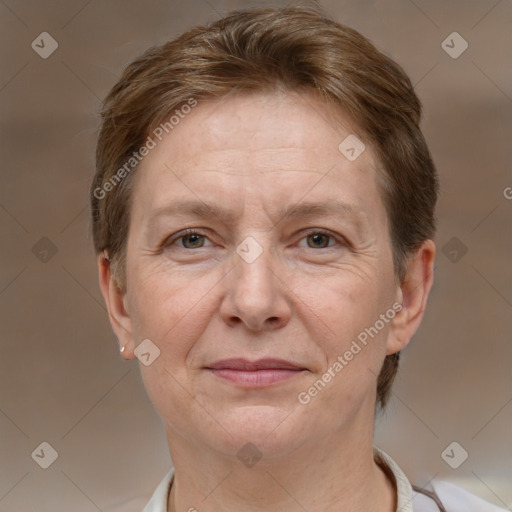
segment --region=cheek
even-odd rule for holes
[[[324,333],[322,337],[330,340],[327,348],[339,350],[343,348],[348,340],[357,335],[361,329],[367,326],[369,321],[375,321],[374,317],[381,313],[380,309],[385,301],[380,297],[381,292],[376,284],[378,280],[377,278],[370,280],[360,278],[355,274],[340,269],[336,273],[319,279],[303,281],[302,285],[298,287],[301,293],[296,293],[300,300],[296,302],[298,308],[303,311],[298,315],[311,317],[311,327],[319,333]]]
[[[206,327],[211,317],[215,301],[215,286],[219,279],[216,274],[191,278],[175,272],[149,272],[140,272],[140,279],[133,279],[133,289],[137,291],[131,295],[130,299],[132,324],[136,343],[146,338],[151,339],[161,350],[162,359],[169,365],[173,367],[182,366],[187,354]]]
[[[385,314],[392,306],[392,292],[388,282],[389,278],[382,274],[370,281],[358,279],[353,273],[351,276],[341,271],[337,278],[323,279],[323,287],[303,287],[301,304],[299,313],[323,355],[323,367],[318,369],[318,373],[312,381],[316,380],[330,369],[331,373],[326,376],[327,386],[332,390],[336,390],[350,400],[351,394],[355,397],[372,385],[376,379],[386,352],[386,341],[390,323],[380,320],[380,315]],[[335,399],[336,392],[332,395],[326,393],[325,400]],[[337,361],[342,367],[338,365],[334,366]]]

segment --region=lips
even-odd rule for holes
[[[229,359],[219,361],[208,366],[207,368],[214,369],[226,369],[244,371],[253,371],[269,369],[296,370],[302,370],[306,369],[286,360],[269,358],[261,359],[255,361],[251,361],[241,358]]]
[[[243,387],[259,387],[274,384],[291,378],[298,375],[307,368],[282,359],[267,358],[251,361],[241,358],[237,358],[218,361],[207,366],[206,369],[211,371],[214,375]]]

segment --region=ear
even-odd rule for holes
[[[118,339],[121,348],[125,347],[121,354],[124,359],[135,359],[134,353],[135,347],[132,334],[132,324],[130,316],[125,306],[126,296],[126,292],[122,292],[115,281],[111,269],[110,261],[105,252],[101,253],[98,258],[99,284],[108,310],[109,318],[112,328]]]
[[[423,318],[428,298],[433,282],[433,271],[435,255],[435,243],[431,240],[426,240],[409,260],[405,277],[398,291],[398,302],[402,304],[402,308],[395,316],[391,322],[387,344],[387,355],[395,353],[405,348],[421,323]]]

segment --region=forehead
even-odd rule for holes
[[[324,161],[329,153],[339,156],[339,145],[346,136],[355,132],[357,128],[347,115],[338,112],[312,92],[287,92],[281,91],[272,93],[246,94],[231,95],[220,100],[204,100],[178,123],[166,137],[172,146],[173,160],[178,161],[184,157],[189,164],[192,158],[199,164],[210,158],[212,153],[224,153],[228,162],[230,151],[252,153],[258,165],[258,155],[267,160],[271,156],[277,165],[280,158],[286,159],[298,154],[302,157],[316,158],[322,154]],[[364,159],[366,166],[372,158],[368,153]],[[170,134],[174,135],[174,145],[171,140]]]
[[[280,93],[235,95],[223,99],[201,102],[162,138],[140,164],[136,174],[134,206],[143,199],[145,210],[165,207],[172,201],[189,196],[210,201],[225,194],[234,201],[236,196],[247,198],[259,196],[263,203],[282,202],[294,194],[294,201],[307,192],[309,199],[317,201],[327,193],[352,203],[376,200],[378,195],[377,175],[374,155],[370,145],[366,144],[363,152],[353,162],[340,149],[340,145],[348,137],[354,137],[357,129],[348,117],[333,111],[332,107],[312,93]]]

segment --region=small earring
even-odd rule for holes
[[[121,354],[122,353],[124,352],[126,347],[124,346],[122,346],[120,350]]]

